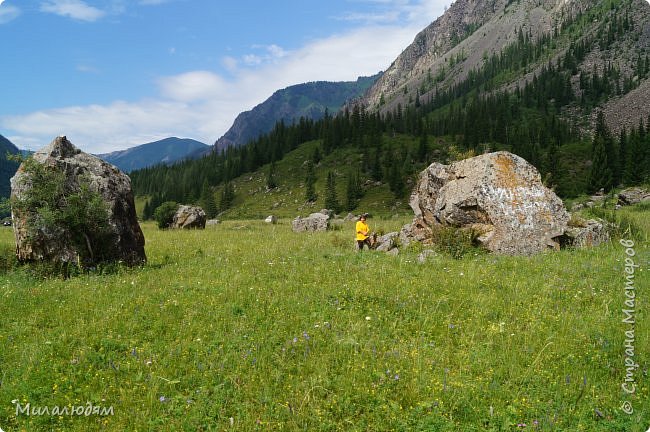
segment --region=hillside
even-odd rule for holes
[[[186,158],[199,151],[210,149],[207,145],[191,139],[184,139],[173,137],[137,146],[124,150],[117,151],[105,154],[99,154],[98,157],[116,166],[126,173],[135,170],[159,164],[170,164]]]
[[[313,82],[291,86],[277,91],[269,98],[251,110],[239,114],[230,129],[220,138],[215,142],[215,149],[221,150],[231,146],[240,146],[261,135],[270,132],[278,121],[284,121],[287,125],[303,117],[314,120],[320,120],[328,110],[331,113],[336,113],[344,103],[361,95],[376,81],[380,74],[369,77],[361,77],[352,82]]]
[[[6,159],[7,153],[12,154],[18,154],[19,150],[13,143],[0,134],[0,198],[7,198],[10,194],[10,179],[15,173],[18,167],[18,163]]]
[[[635,0],[533,3],[524,0],[505,4],[491,1],[457,2],[448,12],[417,36],[415,43],[406,49],[363,98],[347,105],[338,115],[291,125],[282,122],[250,144],[172,167],[140,171],[132,175],[136,194],[187,202],[207,201],[211,190],[219,202],[219,192],[227,182],[236,184],[242,179],[285,165],[283,158],[307,146],[323,155],[332,171],[342,171],[339,187],[354,174],[362,184],[389,185],[394,202],[404,202],[409,190],[409,182],[422,166],[454,152],[474,154],[497,150],[508,150],[531,162],[541,172],[544,182],[564,198],[646,182],[650,176],[650,119],[645,116],[650,73],[649,4]],[[289,162],[290,170],[276,175],[277,183],[304,181],[306,166]],[[443,69],[429,71],[428,65],[445,64]],[[228,211],[241,217],[258,213]],[[293,196],[294,204],[308,204]],[[448,148],[435,148],[440,141]]]
[[[650,113],[650,105],[646,103],[647,90],[631,92],[640,84],[641,89],[647,88],[648,56],[650,49],[650,5],[645,0],[615,0],[611,1],[585,0],[567,2],[559,0],[520,0],[490,0],[480,1],[458,0],[452,4],[446,13],[422,31],[360,100],[366,107],[386,112],[394,110],[398,104],[405,108],[417,99],[426,100],[459,84],[474,72],[479,72],[494,63],[492,57],[526,38],[534,42],[522,60],[510,66],[508,73],[503,73],[481,90],[493,92],[523,87],[551,65],[559,65],[557,73],[568,68],[571,89],[579,100],[585,92],[585,78],[607,80],[612,89],[576,110],[569,105],[560,107],[562,115],[575,123],[580,123],[594,106],[603,106],[607,114],[606,119],[609,127],[616,132],[623,126],[629,128],[638,125],[639,118],[647,118]],[[590,120],[586,120],[585,127],[588,131],[596,118],[593,114]]]

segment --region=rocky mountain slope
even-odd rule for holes
[[[97,155],[102,159],[116,166],[126,173],[137,169],[159,164],[169,164],[189,157],[197,152],[203,151],[209,149],[209,145],[190,139],[183,139],[174,137],[170,137],[162,140],[133,147],[128,149],[105,154]]]
[[[313,82],[291,86],[277,91],[268,99],[251,110],[239,114],[232,126],[215,144],[215,149],[220,150],[230,146],[240,146],[264,133],[269,132],[280,119],[288,124],[302,117],[318,120],[322,118],[327,110],[331,113],[337,112],[345,102],[362,94],[375,82],[380,74],[370,77],[361,77],[352,82]]]
[[[521,88],[549,64],[554,64],[579,47],[586,50],[576,62],[571,82],[574,91],[579,97],[583,89],[579,74],[604,74],[608,67],[616,70],[621,91],[599,104],[605,109],[609,125],[615,130],[623,124],[631,125],[638,124],[638,118],[650,115],[650,104],[645,103],[648,84],[643,82],[643,64],[650,49],[650,5],[644,0],[613,0],[604,2],[595,0],[458,0],[439,18],[420,33],[360,100],[368,108],[385,112],[414,103],[417,98],[426,99],[463,81],[471,71],[479,71],[492,55],[502,53],[504,49],[525,37],[533,41],[546,37],[551,40],[544,53],[516,73],[502,77],[492,90]],[[577,120],[582,113],[566,110],[565,115]]]

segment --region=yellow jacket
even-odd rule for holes
[[[367,234],[363,234],[363,232],[369,233],[369,229],[368,225],[364,222],[359,220],[356,224],[356,240],[361,241],[365,240],[369,236]]]

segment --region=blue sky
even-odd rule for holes
[[[0,106],[0,132],[22,148],[37,149],[63,133],[82,149],[93,152],[108,152],[171,136],[189,137],[211,144],[228,129],[239,112],[250,109],[270,96],[276,90],[290,85],[319,80],[342,81],[385,70],[399,53],[411,42],[417,33],[444,11],[444,0],[130,0],[0,0],[0,39],[2,96]]]

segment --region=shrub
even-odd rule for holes
[[[439,226],[432,229],[432,240],[435,247],[440,252],[445,253],[456,259],[459,259],[469,252],[476,250],[478,233],[471,229]]]
[[[89,180],[80,176],[78,184],[66,183],[65,173],[39,163],[32,158],[28,158],[22,164],[25,175],[21,180],[30,186],[25,189],[21,197],[12,199],[11,204],[17,213],[26,216],[28,229],[28,235],[33,237],[48,233],[65,232],[70,233],[70,241],[79,255],[79,263],[80,267],[93,266],[111,257],[111,248],[114,243],[110,238],[113,234],[109,221],[109,215],[107,206],[100,194],[91,190]]]
[[[172,201],[168,201],[163,203],[155,209],[154,214],[154,218],[157,222],[158,228],[163,229],[169,228],[173,222],[173,218],[179,206],[178,203]]]

